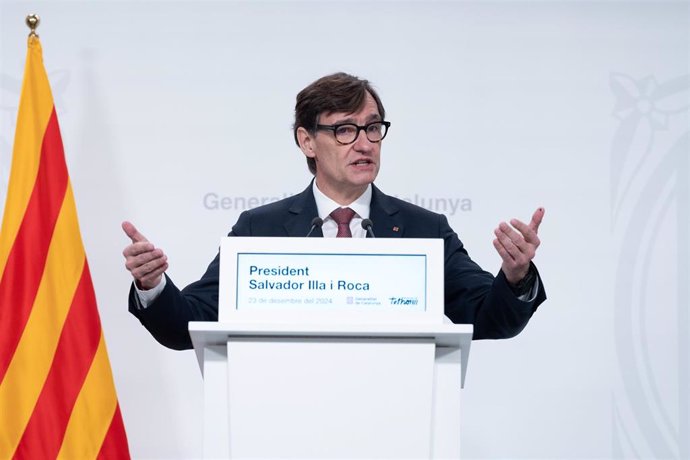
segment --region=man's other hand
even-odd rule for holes
[[[494,232],[496,237],[493,244],[503,261],[501,268],[505,275],[508,282],[512,285],[516,285],[527,275],[531,261],[534,257],[541,241],[538,236],[538,230],[545,213],[545,209],[540,207],[535,211],[529,224],[524,223],[517,219],[512,219],[509,226],[506,222],[501,222]]]
[[[134,278],[138,288],[144,290],[148,290],[158,285],[161,281],[163,273],[168,269],[167,257],[162,250],[157,248],[144,237],[131,222],[126,221],[122,223],[122,228],[126,234],[131,239],[131,243],[123,251],[123,255],[126,259],[125,266]]]

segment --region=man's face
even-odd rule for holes
[[[317,130],[315,135],[308,134],[305,129],[301,134],[304,140],[301,144],[303,152],[308,156],[315,159],[317,168],[316,180],[317,185],[321,191],[335,201],[341,204],[348,204],[359,196],[366,189],[367,185],[374,181],[379,171],[381,142],[373,143],[368,140],[364,131],[360,131],[357,138],[353,143],[346,145],[339,144],[333,132],[326,130]],[[337,112],[320,115],[318,123],[324,125],[334,125],[344,123],[354,123],[361,126],[381,119],[376,102],[368,92],[362,108],[354,113],[347,113]]]

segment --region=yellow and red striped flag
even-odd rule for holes
[[[128,446],[105,344],[89,270],[81,237],[54,104],[42,57],[42,49],[38,37],[33,34],[29,37],[24,77],[19,107],[9,185],[0,235],[0,459],[46,459],[129,458]]]

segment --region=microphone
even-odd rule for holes
[[[372,238],[376,238],[375,237],[373,230],[373,223],[370,219],[366,218],[368,219],[363,219],[361,223],[362,228],[366,230],[368,235]]]
[[[311,220],[311,227],[309,231],[306,236],[307,237],[308,237],[312,234],[315,229],[320,228],[322,227],[323,223],[323,219],[322,219],[318,216]]]

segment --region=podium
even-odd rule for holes
[[[460,458],[460,389],[464,380],[472,333],[472,325],[402,326],[321,327],[317,325],[300,328],[282,325],[230,324],[211,322],[191,322],[190,333],[204,378],[204,431],[203,444],[205,458],[283,458],[306,459],[347,458],[384,459],[423,458]]]
[[[204,381],[204,416],[203,439],[204,458],[359,459],[460,458],[460,390],[464,383],[472,335],[472,325],[455,325],[443,320],[438,279],[425,283],[421,295],[405,291],[400,298],[381,292],[374,275],[360,277],[348,284],[370,287],[366,294],[347,292],[341,303],[337,286],[326,297],[320,291],[318,299],[331,299],[325,309],[303,304],[315,294],[311,291],[284,293],[252,293],[250,299],[238,294],[247,282],[241,273],[274,274],[252,258],[246,268],[239,262],[228,271],[221,266],[220,322],[190,322],[189,330]],[[334,254],[361,255],[374,248],[376,257],[389,250],[399,256],[401,241],[393,242],[328,242],[320,249],[301,239],[228,238],[233,246],[230,256],[221,244],[221,260],[239,261],[238,253],[255,255],[260,245],[272,258],[277,250],[269,240],[279,240],[281,255],[304,257],[306,243],[309,255],[327,256],[327,264],[309,259],[304,272],[295,271],[303,265],[282,261],[278,273],[307,273],[312,278],[325,279]],[[424,254],[425,267],[435,266],[431,272],[437,274],[441,249],[435,240],[428,246],[435,255]],[[407,311],[398,304],[401,298],[412,305]],[[281,307],[266,308],[269,298]],[[389,299],[393,306],[382,305],[381,298]],[[285,248],[286,240],[298,240],[289,244],[297,247]],[[412,299],[432,299],[432,304]],[[223,288],[223,279],[234,280]],[[248,307],[247,302],[258,305],[256,310]],[[419,240],[413,255],[419,256]],[[280,278],[282,283],[298,281]]]

